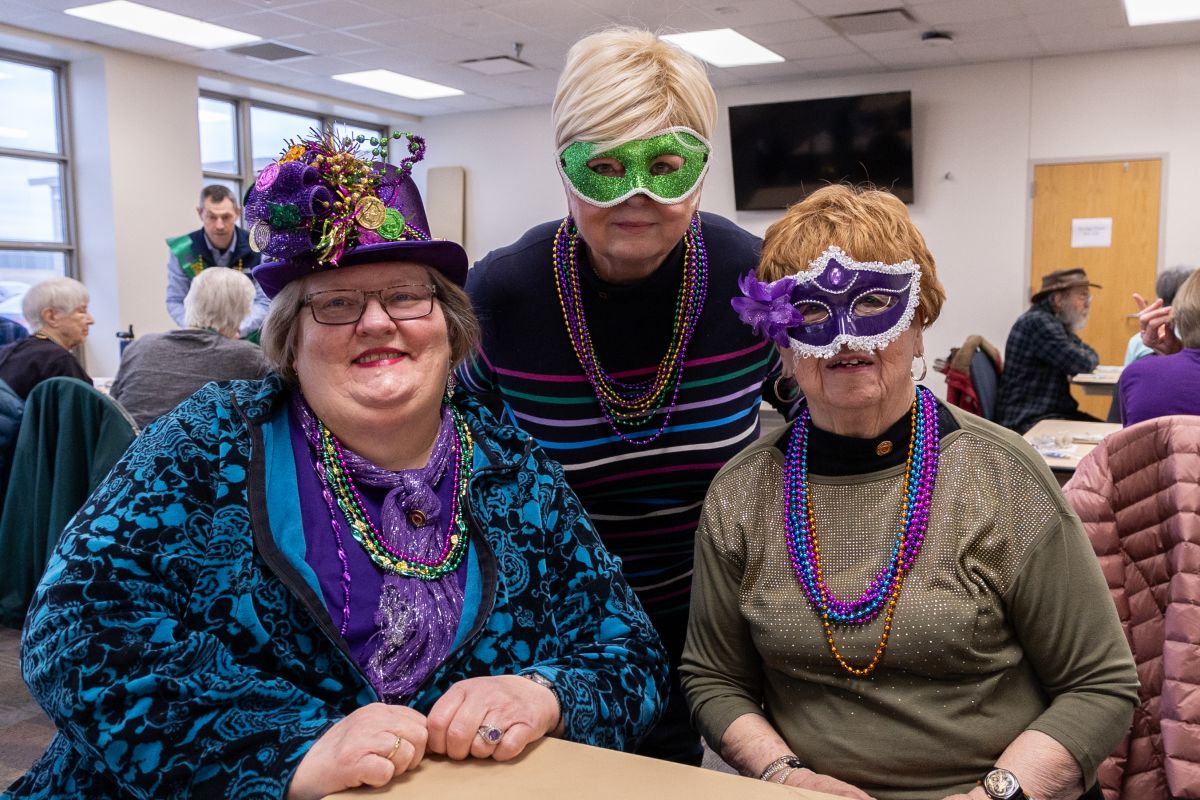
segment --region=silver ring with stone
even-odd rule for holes
[[[485,723],[478,728],[478,736],[486,743],[490,745],[497,745],[505,734],[502,730],[492,725]]]

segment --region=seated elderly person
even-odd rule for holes
[[[110,395],[121,403],[143,429],[209,381],[262,378],[270,370],[269,363],[258,345],[239,339],[239,325],[250,311],[257,289],[248,276],[234,270],[210,269],[201,272],[191,283],[184,304],[186,328],[143,336],[126,346]]]
[[[1092,289],[1102,287],[1089,281],[1084,269],[1066,269],[1052,272],[1044,277],[1041,288],[1032,297],[1032,305],[1013,325],[1007,340],[997,399],[997,422],[1022,434],[1042,419],[1097,420],[1080,410],[1070,391],[1069,381],[1075,374],[1090,372],[1099,364],[1099,355],[1077,335],[1087,325]]]
[[[889,194],[831,185],[810,195],[767,230],[759,272],[741,282],[748,296],[735,304],[743,318],[774,340],[807,402],[798,420],[780,435],[765,438],[729,462],[711,485],[698,532],[691,616],[681,672],[693,713],[708,742],[744,774],[860,800],[1000,799],[1075,800],[1094,782],[1097,766],[1120,740],[1131,718],[1138,685],[1132,657],[1090,543],[1041,458],[1017,434],[943,403],[914,382],[924,377],[923,330],[937,318],[945,296],[930,253],[901,201]]]
[[[23,299],[22,310],[31,327],[32,335],[0,348],[0,376],[23,401],[38,383],[51,377],[73,377],[92,384],[91,378],[70,351],[84,342],[94,319],[88,310],[89,295],[85,286],[77,280],[64,277],[43,281],[30,288]]]
[[[1200,415],[1200,270],[1193,272],[1178,290],[1170,307],[1174,332],[1182,348],[1169,355],[1154,355],[1138,360],[1126,367],[1120,378],[1119,391],[1123,424],[1127,426],[1149,419],[1177,414]]]
[[[478,325],[464,291],[467,255],[455,242],[432,240],[410,168],[424,153],[424,140],[409,135],[400,166],[369,161],[356,144],[324,136],[291,145],[258,176],[246,209],[255,243],[265,255],[254,276],[271,299],[263,346],[279,372],[264,380],[209,384],[142,434],[67,528],[30,609],[22,649],[24,678],[59,730],[46,755],[9,790],[16,797],[317,798],[359,785],[382,785],[418,764],[427,750],[451,757],[509,759],[546,734],[610,748],[633,748],[659,715],[668,667],[658,636],[555,464],[523,432],[503,424],[448,380],[478,339]],[[384,157],[388,142],[373,141],[372,156]]]
[[[1196,269],[1192,266],[1177,266],[1163,272],[1158,275],[1155,286],[1155,293],[1161,307],[1170,307],[1179,288]],[[1124,362],[1124,366],[1128,366],[1135,361],[1146,356],[1154,354],[1156,351],[1143,342],[1140,331],[1132,335],[1128,343]],[[1135,292],[1134,299],[1139,311],[1144,310],[1148,305],[1142,296]]]

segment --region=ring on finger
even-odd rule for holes
[[[386,760],[391,760],[395,755],[398,751],[403,743],[403,738],[397,735],[395,743],[391,749],[386,756]]]
[[[478,736],[486,743],[492,745],[498,744],[504,735],[504,731],[492,725],[485,723],[478,728]]]

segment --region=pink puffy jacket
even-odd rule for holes
[[[1137,664],[1141,689],[1131,729],[1117,751],[1102,764],[1099,776],[1106,800],[1168,800],[1172,798],[1200,799],[1200,416],[1172,416],[1150,420],[1110,435],[1084,459],[1063,492],[1083,522],[1102,567]]]

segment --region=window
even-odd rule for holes
[[[26,324],[20,307],[27,288],[46,279],[72,274],[74,259],[69,159],[64,97],[64,74],[60,65],[0,52],[0,108],[5,112],[0,121],[0,314]]]
[[[342,120],[299,111],[213,95],[201,95],[198,110],[202,167],[205,184],[221,184],[227,186],[239,197],[243,197],[257,172],[281,154],[285,140],[307,136],[310,130],[331,131],[338,137],[363,135],[367,138],[385,136],[383,129],[370,124]]]

